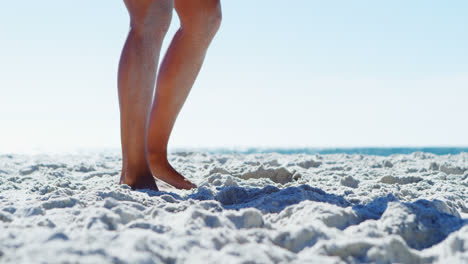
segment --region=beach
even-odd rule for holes
[[[254,153],[250,154],[194,152],[172,152],[169,157],[170,163],[182,174],[199,186],[194,191],[176,190],[159,182],[160,191],[132,190],[127,185],[118,185],[121,166],[121,157],[119,152],[105,151],[85,154],[38,154],[32,155],[6,154],[0,155],[0,263],[468,263],[468,206],[468,153],[442,155],[420,152],[382,156],[355,154],[300,154]]]

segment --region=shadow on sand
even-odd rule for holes
[[[418,250],[430,247],[442,241],[451,233],[460,229],[467,223],[467,219],[462,219],[455,209],[451,211],[444,202],[437,200],[432,201],[421,199],[410,203],[406,202],[401,202],[391,194],[383,197],[379,197],[368,203],[364,204],[349,201],[342,196],[328,193],[320,189],[306,185],[295,187],[289,187],[282,189],[272,186],[267,186],[263,188],[219,187],[216,194],[205,188],[199,188],[196,193],[190,195],[185,199],[204,200],[215,200],[221,203],[224,209],[238,210],[245,208],[255,208],[265,213],[278,213],[289,206],[298,204],[303,201],[312,201],[331,204],[344,208],[350,207],[360,219],[357,225],[367,220],[380,220],[386,224],[384,231],[390,234],[398,234],[407,242],[408,246]],[[186,200],[176,194],[168,192],[145,192],[151,196],[170,195],[177,200]],[[393,211],[385,213],[390,203]]]

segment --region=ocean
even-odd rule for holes
[[[243,154],[264,153],[272,153],[274,152],[282,154],[357,154],[383,156],[388,156],[396,154],[410,154],[416,152],[432,153],[438,155],[446,155],[450,154],[453,155],[468,151],[468,147],[362,147],[360,148],[238,148],[240,149],[233,148],[195,149],[180,149],[176,151],[203,151],[215,154],[218,153],[239,153]]]

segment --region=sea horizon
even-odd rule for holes
[[[360,154],[364,155],[387,156],[398,154],[409,154],[417,152],[431,153],[438,155],[447,155],[449,154],[454,155],[466,152],[468,152],[468,147],[464,147],[460,146],[461,147],[325,147],[321,148],[311,147],[306,147],[302,148],[296,147],[289,148],[285,147],[256,147],[234,148],[175,148],[170,152],[175,152],[188,151],[192,152],[201,151],[214,154],[219,153],[224,154],[235,153],[244,154],[267,153],[292,154]]]
[[[310,155],[319,154],[346,154],[351,155],[355,154],[381,156],[388,156],[402,154],[411,154],[417,152],[429,153],[437,155],[454,155],[462,153],[468,153],[468,146],[457,146],[435,147],[431,146],[421,147],[388,147],[173,147],[168,150],[169,154],[181,152],[204,152],[212,154],[261,154],[268,153],[291,154],[306,154]],[[14,150],[0,150],[0,155],[13,155],[17,154],[22,155],[49,154],[87,154],[107,152],[111,152],[120,153],[120,148],[112,147],[102,147],[98,148],[64,148],[60,149],[48,148],[37,148]]]

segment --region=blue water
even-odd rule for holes
[[[211,153],[239,153],[243,154],[262,153],[272,153],[274,152],[284,154],[298,154],[302,153],[307,154],[338,154],[342,153],[347,154],[362,154],[366,155],[389,156],[395,154],[410,154],[416,152],[432,153],[437,155],[458,154],[464,152],[468,152],[468,147],[409,147],[411,148],[403,147],[388,147],[383,148],[374,147],[370,148],[257,148],[235,149],[225,149],[221,148],[215,149],[204,149],[202,150]]]

